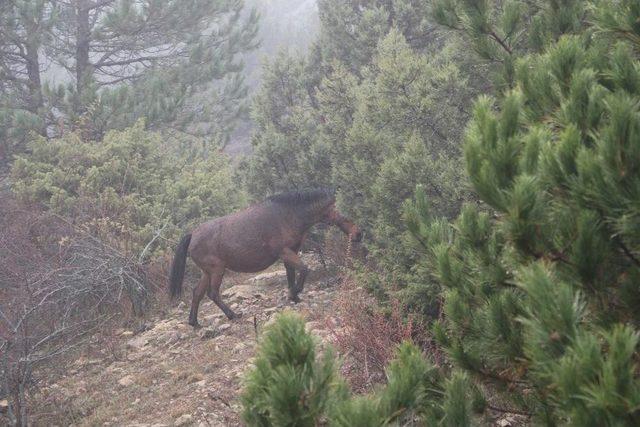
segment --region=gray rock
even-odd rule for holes
[[[260,274],[248,280],[249,284],[256,286],[268,286],[282,283],[283,284],[287,282],[285,270],[279,270],[277,271],[269,272]]]
[[[133,385],[135,382],[134,378],[130,375],[127,375],[119,380],[118,383],[122,386],[127,387]]]
[[[176,331],[171,331],[166,335],[165,340],[165,344],[168,345],[173,344],[179,341],[183,338],[181,333],[180,333]]]
[[[509,427],[513,426],[513,423],[514,421],[512,417],[508,417],[498,420],[497,425],[500,427]]]
[[[187,426],[193,424],[193,419],[192,415],[188,414],[184,414],[176,419],[174,423],[174,426],[179,427],[183,426]]]
[[[223,295],[229,297],[247,300],[258,298],[264,298],[264,293],[259,291],[253,283],[248,285],[237,285],[223,291]],[[251,279],[248,281],[251,282]]]
[[[131,339],[127,341],[127,345],[129,348],[140,349],[141,349],[148,344],[149,340],[150,339],[146,337],[141,335]]]

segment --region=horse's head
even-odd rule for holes
[[[362,238],[362,231],[355,223],[343,216],[337,209],[334,201],[328,205],[322,221],[329,224],[338,226],[343,232],[349,236],[352,242],[359,242]]]

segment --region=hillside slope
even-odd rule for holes
[[[330,314],[338,278],[327,275],[316,261],[307,261],[314,271],[305,287],[300,304],[293,306],[286,298],[286,273],[282,270],[275,270],[252,277],[247,275],[232,275],[225,284],[224,298],[243,317],[230,323],[210,300],[202,304],[199,319],[203,327],[196,331],[186,323],[189,307],[183,300],[165,315],[149,320],[140,332],[129,330],[118,330],[108,346],[104,346],[97,354],[80,358],[67,368],[67,377],[55,381],[42,388],[37,396],[41,406],[52,406],[61,412],[54,416],[55,422],[80,426],[96,425],[159,426],[187,425],[202,426],[231,426],[240,425],[238,396],[241,389],[241,378],[255,352],[257,333],[275,313],[290,308],[302,313],[308,320],[308,326],[318,337],[327,337],[326,325],[339,322]]]

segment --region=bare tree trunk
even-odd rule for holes
[[[75,57],[76,61],[76,86],[77,94],[75,106],[74,106],[76,113],[81,114],[86,108],[81,101],[83,92],[90,80],[91,74],[91,64],[89,59],[90,43],[91,38],[89,16],[89,8],[86,0],[76,0],[76,53]]]
[[[26,64],[29,83],[29,91],[28,110],[34,114],[38,113],[43,104],[41,89],[40,70],[39,59],[37,50],[37,46],[32,46],[28,45],[26,52]]]
[[[28,85],[29,95],[27,107],[28,111],[42,119],[42,125],[38,128],[38,133],[43,136],[47,137],[46,127],[43,108],[44,104],[43,100],[38,49],[40,47],[35,43],[30,43],[26,45],[25,57],[28,80]]]

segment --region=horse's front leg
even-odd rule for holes
[[[289,287],[289,298],[296,303],[300,301],[298,295],[303,289],[305,280],[309,270],[307,266],[303,263],[297,253],[286,247],[281,254],[281,258],[284,263],[287,272],[287,276]],[[300,272],[297,283],[295,281],[295,270],[299,270]]]

